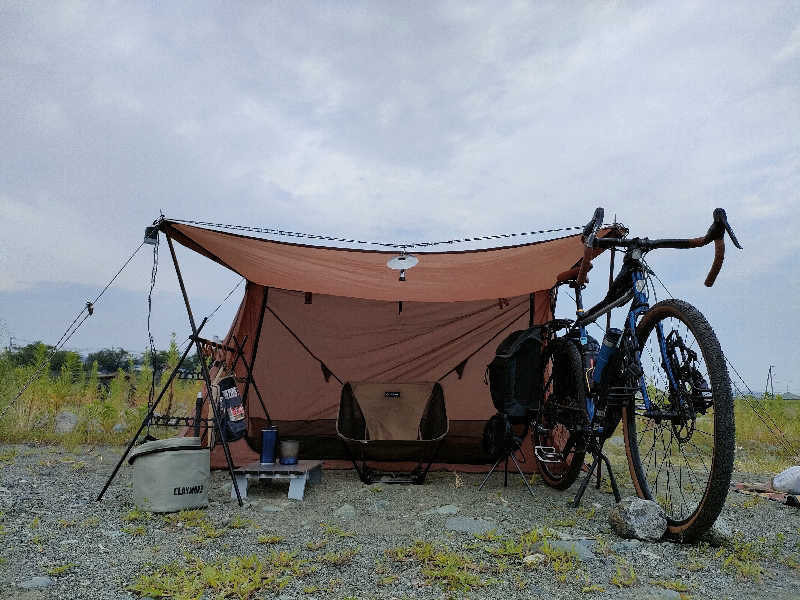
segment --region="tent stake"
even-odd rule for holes
[[[220,417],[217,406],[213,399],[211,380],[207,365],[202,358],[199,345],[196,343],[197,351],[207,391],[209,402],[214,415],[214,427],[223,447],[224,452],[232,484],[240,507],[244,505],[241,496],[238,484],[234,473],[234,469],[229,446],[222,433],[220,423]],[[194,338],[198,337],[198,331],[191,308],[185,286],[179,266],[171,237],[165,233],[184,301]]]
[[[138,438],[152,417],[155,411],[157,406],[163,397],[166,391],[172,382],[191,349],[194,344],[189,344],[177,364],[172,371],[169,377],[141,424],[138,430],[129,443],[125,451],[119,460],[98,496],[95,501],[100,501],[135,444]],[[201,323],[198,332],[205,326],[207,319],[204,319]]]

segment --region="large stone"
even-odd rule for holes
[[[334,516],[342,520],[355,520],[356,516],[356,512],[354,507],[349,504],[344,504],[338,509],[334,512]]]
[[[70,410],[62,410],[56,415],[54,429],[56,433],[63,434],[71,433],[74,430],[78,423],[78,416]]]
[[[609,511],[609,523],[616,534],[624,538],[633,538],[645,541],[659,541],[667,530],[667,522],[663,510],[656,502],[635,497],[629,495]]]
[[[497,527],[494,522],[482,519],[463,517],[452,517],[447,520],[445,525],[448,530],[477,535],[483,534]]]
[[[21,583],[19,587],[29,590],[39,589],[43,589],[51,586],[54,582],[50,577],[44,576],[37,576],[25,581]]]

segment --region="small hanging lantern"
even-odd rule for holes
[[[399,281],[406,281],[406,270],[411,268],[418,264],[419,260],[414,256],[410,255],[403,251],[403,253],[399,256],[394,257],[387,262],[387,266],[391,269],[400,271],[399,277]]]

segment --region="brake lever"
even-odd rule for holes
[[[723,239],[726,230],[734,245],[739,249],[743,249],[733,231],[727,219],[727,215],[725,210],[721,208],[717,208],[714,210],[713,217],[714,221],[708,231],[704,239],[706,244],[712,240]]]
[[[723,210],[723,221],[725,229],[730,237],[732,242],[733,242],[734,246],[741,250],[743,248],[740,244],[731,226],[728,221],[726,216]]]

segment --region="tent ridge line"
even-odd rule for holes
[[[267,227],[228,224],[177,218],[169,219],[164,219],[162,214],[162,221],[166,220],[177,223],[211,229],[217,231],[221,229],[255,232],[269,235],[322,240],[390,248],[394,251],[402,251],[412,248],[422,248],[450,244],[492,240],[497,239],[529,236],[583,229],[582,225],[557,227],[524,232],[481,235],[446,240],[414,242],[389,242],[367,241],[339,236],[306,233]]]
[[[199,227],[175,221],[164,220],[161,226],[163,231],[169,229],[175,232],[181,233],[179,227],[212,232],[222,235],[243,239],[247,239],[267,243],[296,247],[300,247],[323,250],[330,250],[346,252],[389,254],[396,254],[403,249],[399,247],[389,250],[380,250],[360,248],[306,244],[274,240],[203,227]],[[543,240],[538,240],[533,242],[486,248],[432,252],[422,252],[415,250],[419,254],[431,255],[460,254],[487,252],[534,246],[554,241],[581,236],[577,233]],[[182,234],[190,239],[187,234]],[[192,240],[196,244],[198,243]]]

